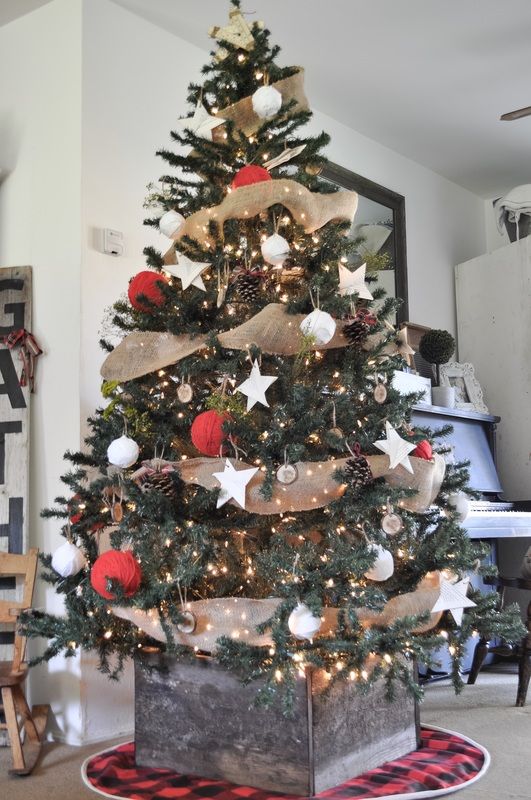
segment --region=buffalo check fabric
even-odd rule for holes
[[[480,777],[488,764],[488,755],[484,749],[455,733],[423,726],[421,734],[421,747],[406,756],[381,766],[315,796],[321,800],[345,800],[369,798],[426,797],[449,793],[463,787]],[[222,781],[183,775],[167,769],[136,767],[134,743],[129,742],[91,757],[83,766],[83,778],[90,788],[103,795],[131,800],[201,800],[208,798],[215,800],[298,800],[294,795],[284,795],[245,786],[239,786]]]

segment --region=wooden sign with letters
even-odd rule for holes
[[[20,379],[23,368],[19,347],[9,348],[3,340],[18,330],[31,330],[32,267],[16,267],[12,268],[0,268],[0,550],[12,553],[24,553],[28,547],[28,493],[29,459],[30,385],[20,386]],[[0,582],[0,599],[10,599],[17,590],[14,578],[2,578]],[[0,629],[0,660],[8,656],[4,654],[8,640]]]

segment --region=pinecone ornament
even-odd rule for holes
[[[376,317],[365,309],[361,309],[356,314],[343,328],[343,332],[349,343],[353,345],[363,343],[370,333],[372,328],[377,322]]]
[[[350,484],[357,489],[362,488],[368,484],[373,480],[373,475],[368,460],[362,455],[356,455],[352,458],[348,459],[344,467],[344,471]]]
[[[238,275],[236,282],[236,289],[238,294],[243,301],[248,303],[255,302],[258,298],[260,289],[260,285],[262,274],[258,271],[246,270]]]
[[[155,472],[147,477],[142,483],[140,488],[143,493],[148,494],[155,492],[159,492],[169,498],[173,498],[176,496],[175,485],[170,473],[166,472]]]

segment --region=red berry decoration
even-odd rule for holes
[[[115,595],[108,590],[108,580],[114,580],[121,586],[125,597],[131,597],[136,593],[140,585],[142,576],[139,564],[131,551],[123,551],[109,550],[101,555],[93,565],[90,575],[90,581],[93,588],[99,595],[108,600],[115,600]]]
[[[230,187],[234,189],[245,186],[272,180],[270,173],[264,167],[250,164],[252,165],[246,165],[237,172]]]
[[[423,440],[418,443],[415,450],[410,454],[415,457],[420,458],[427,460],[431,460],[433,456],[433,452],[431,444],[428,440]]]
[[[138,299],[143,296],[152,304],[158,307],[164,306],[166,299],[160,285],[168,283],[167,277],[159,273],[145,270],[139,273],[131,280],[128,290],[128,295],[131,305],[137,310],[148,312],[153,309],[147,304]]]
[[[214,410],[211,410],[200,413],[194,420],[191,427],[191,437],[193,445],[203,454],[212,457],[219,457],[223,443],[227,439],[227,435],[223,430],[223,424],[230,419],[230,415],[226,412],[220,413]]]

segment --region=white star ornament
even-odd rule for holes
[[[217,501],[217,508],[221,507],[231,499],[233,499],[245,510],[245,499],[246,487],[258,470],[258,467],[237,471],[231,462],[227,459],[225,463],[225,468],[223,472],[213,473],[213,476],[219,481],[221,488]]]
[[[449,610],[453,617],[457,625],[461,625],[464,609],[465,608],[477,606],[476,604],[466,596],[469,583],[468,577],[454,584],[441,577],[440,589],[440,594],[436,604],[432,607],[432,612],[443,611]]]
[[[213,140],[212,134],[212,130],[216,127],[224,123],[224,119],[210,115],[199,99],[194,113],[192,117],[182,118],[177,121],[177,125],[182,129],[189,129],[196,135],[201,138],[211,141]]]
[[[240,392],[247,396],[247,411],[251,410],[257,402],[267,407],[270,407],[266,398],[265,393],[269,386],[277,380],[277,376],[265,376],[261,375],[258,363],[255,359],[253,363],[250,375],[240,386],[236,387],[236,391]]]
[[[340,263],[339,266],[339,292],[341,296],[357,294],[360,299],[372,300],[373,297],[365,283],[366,264],[364,264],[352,272]]]
[[[386,420],[386,439],[378,441],[374,443],[376,447],[389,456],[389,468],[394,469],[399,465],[401,465],[410,472],[415,472],[407,455],[416,448],[416,444],[407,441],[401,438],[393,427]]]
[[[202,291],[207,291],[202,279],[201,274],[212,264],[200,262],[195,262],[189,259],[186,255],[177,253],[177,265],[166,265],[163,267],[164,271],[180,279],[182,283],[182,289],[186,290],[190,285],[194,286]]]

